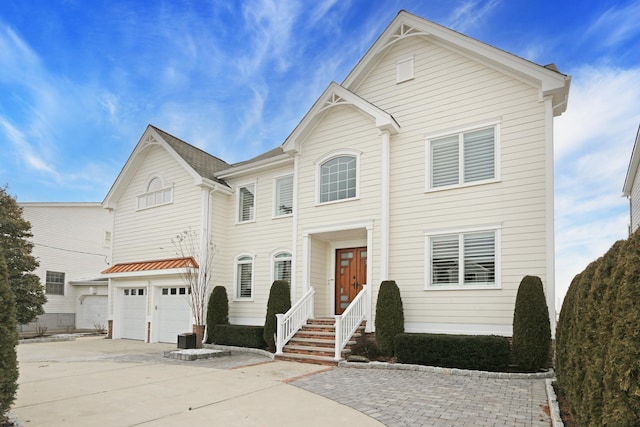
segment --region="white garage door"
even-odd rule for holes
[[[108,321],[107,314],[107,295],[86,295],[82,302],[82,318],[79,323],[79,328],[86,329],[93,329],[99,326],[106,330]]]
[[[121,296],[122,306],[121,314],[122,338],[141,340],[145,340],[145,333],[146,329],[145,324],[145,319],[146,301],[147,297],[145,288],[126,288],[121,290],[122,294]]]
[[[172,287],[168,288],[162,288],[159,299],[158,310],[158,341],[169,343],[177,343],[177,335],[182,333],[191,332],[190,317],[190,312],[188,288],[184,287]]]

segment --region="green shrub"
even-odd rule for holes
[[[287,281],[277,280],[272,284],[267,305],[267,309],[264,328],[264,340],[267,344],[267,348],[271,351],[275,351],[275,341],[274,336],[276,332],[277,324],[276,314],[285,313],[291,308],[291,303],[290,288]]]
[[[573,280],[565,297],[559,319],[556,337],[556,372],[560,389],[567,397],[577,425],[592,426],[636,426],[640,417],[640,324],[640,229],[627,240],[616,242],[605,255],[592,263]]]
[[[208,302],[206,322],[207,324],[207,342],[211,343],[212,336],[211,336],[215,326],[229,324],[228,314],[229,312],[229,306],[226,288],[223,286],[216,286],[212,291]]]
[[[506,337],[494,336],[482,336],[402,333],[395,337],[395,350],[398,362],[403,363],[463,369],[491,371],[505,371],[509,364],[510,350],[509,342]]]
[[[394,338],[399,334],[404,332],[404,317],[403,306],[400,291],[395,281],[390,280],[382,282],[379,291],[376,306],[375,328],[376,328],[375,334],[378,347],[380,351],[383,355],[390,356],[394,355]]]
[[[214,325],[211,341],[216,344],[251,348],[266,349],[266,344],[263,338],[263,326],[253,326],[222,324]]]
[[[521,370],[529,372],[535,372],[545,367],[549,358],[549,354],[551,335],[549,313],[541,279],[536,276],[525,276],[520,283],[516,298],[513,320],[513,348],[515,362]]]
[[[0,248],[0,358],[0,425],[8,412],[15,399],[17,388],[18,370],[16,350],[17,340],[17,327],[15,309],[15,300],[13,292],[9,284],[7,264],[5,258],[4,253]]]

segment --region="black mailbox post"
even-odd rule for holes
[[[177,347],[181,349],[192,349],[196,348],[196,334],[194,333],[184,333],[178,335],[178,340]]]

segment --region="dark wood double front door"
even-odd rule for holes
[[[335,294],[335,314],[342,314],[343,312],[360,291],[367,280],[366,274],[367,268],[367,247],[356,248],[340,249],[336,250]]]

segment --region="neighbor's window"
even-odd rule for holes
[[[495,287],[499,285],[497,278],[497,240],[498,230],[489,230],[460,233],[456,233],[427,236],[428,268],[428,280],[427,287],[432,288],[459,288],[482,287]]]
[[[240,186],[238,189],[238,222],[254,221],[255,217],[255,184],[249,184],[244,186]]]
[[[287,176],[285,177],[277,178],[275,181],[275,203],[274,216],[279,216],[292,214],[293,210],[293,176]]]
[[[326,161],[320,165],[320,178],[319,201],[322,203],[353,198],[357,196],[357,156],[339,156]]]
[[[45,290],[46,294],[53,295],[64,295],[65,273],[63,272],[46,271],[46,279]]]
[[[162,180],[158,177],[154,177],[147,183],[146,192],[138,196],[137,197],[137,209],[143,209],[166,204],[172,203],[173,199],[173,187],[163,186]]]
[[[236,290],[235,297],[238,299],[248,299],[252,298],[253,280],[253,258],[250,256],[241,256],[236,261]]]
[[[291,253],[287,252],[281,252],[283,253],[276,254],[274,258],[274,280],[282,280],[291,283],[291,262],[292,258]]]
[[[489,181],[497,179],[496,168],[496,135],[499,127],[496,125],[485,128],[428,140],[428,146],[427,150],[429,159],[428,189],[436,189]]]

